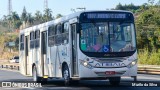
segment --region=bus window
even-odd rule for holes
[[[63,30],[62,34],[63,32],[62,37],[63,35],[62,42],[63,44],[67,44],[69,40],[69,31],[68,33],[69,29],[68,22],[66,24],[65,22],[63,26]]]
[[[87,24],[81,25],[83,26],[81,32],[81,48],[83,51],[90,52],[103,52],[103,48],[102,48],[105,44],[105,46],[109,46],[108,30],[108,23],[98,23],[94,24],[90,23],[85,23]]]
[[[35,33],[35,48],[38,48],[39,47],[40,39],[40,30],[36,30]]]
[[[21,35],[20,36],[20,50],[24,50],[24,34],[23,34]]]
[[[54,45],[55,43],[55,27],[54,26],[50,26],[48,29],[48,46],[50,47]]]
[[[109,27],[112,32],[113,30],[113,37],[110,37],[110,45],[114,51],[114,52],[118,52],[133,51],[135,49],[133,44],[132,41],[133,41],[132,38],[131,31],[133,31],[131,27],[133,25],[130,23],[121,23],[115,22],[111,22],[109,23],[110,27]]]
[[[59,25],[56,26],[56,32],[55,41],[56,45],[58,45],[62,43],[62,34],[61,36],[62,32],[62,28],[60,23]]]
[[[34,32],[31,32],[30,35],[30,48],[33,49],[34,47]]]

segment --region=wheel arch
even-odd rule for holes
[[[68,62],[63,62],[62,65],[62,78],[63,76],[63,72],[65,65],[67,66],[69,70],[69,74],[71,75],[69,67],[70,66],[66,63]],[[70,75],[70,77],[71,77],[71,76]]]
[[[33,71],[34,65],[36,68],[36,64],[34,62],[32,65],[32,77],[33,75]]]

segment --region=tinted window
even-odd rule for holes
[[[61,36],[62,32],[61,24],[60,24],[56,26],[56,34],[55,41],[56,45],[58,45],[62,43],[62,34]]]
[[[30,35],[30,48],[33,49],[34,47],[34,40],[35,40],[34,36],[34,32],[31,32]]]
[[[55,43],[55,29],[54,25],[53,25],[49,27],[48,30],[48,46],[50,47],[54,45]]]
[[[20,36],[20,50],[24,50],[24,34],[23,34],[21,35]]]
[[[53,25],[49,27],[48,30],[48,36],[52,36],[55,35],[55,29],[54,25]]]
[[[68,33],[69,29],[69,23],[67,22],[68,23],[64,23],[63,28],[62,32],[63,30],[62,35],[62,44],[67,44],[69,39],[69,31]]]
[[[39,47],[40,39],[40,30],[36,30],[35,33],[35,48],[38,48]]]

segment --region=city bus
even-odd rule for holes
[[[137,72],[137,57],[136,38],[136,34],[134,21],[134,17],[132,13],[128,11],[110,10],[106,11],[86,11],[76,12],[72,14],[47,22],[20,30],[19,50],[20,68],[20,72],[24,75],[29,76],[33,76],[33,81],[39,82],[46,81],[51,78],[60,78],[64,79],[65,85],[69,85],[72,81],[87,80],[107,80],[108,79],[111,85],[117,85],[121,82],[121,77],[132,77],[136,82]]]

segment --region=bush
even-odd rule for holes
[[[139,64],[148,65],[160,65],[160,51],[157,52],[156,50],[152,50],[150,53],[148,50],[149,49],[142,49],[144,50],[140,50],[138,54],[138,62]]]

